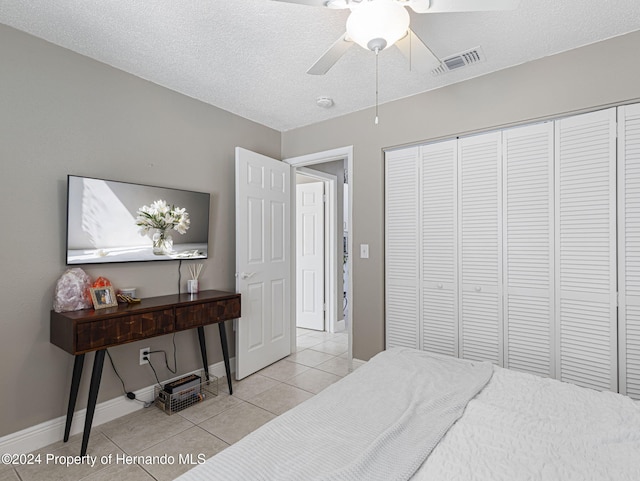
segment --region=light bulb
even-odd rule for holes
[[[352,10],[346,22],[347,33],[350,38],[364,48],[372,50],[382,50],[392,45],[397,41],[405,36],[409,26],[410,18],[406,9],[394,0],[369,0],[357,4],[353,3]]]

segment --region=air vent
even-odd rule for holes
[[[436,76],[473,64],[481,62],[485,60],[484,54],[480,46],[475,48],[449,57],[442,60],[441,65],[431,71],[432,75]]]

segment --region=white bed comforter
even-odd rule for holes
[[[521,480],[568,481],[640,481],[640,403],[615,393],[594,391],[553,380],[491,366],[404,349],[396,349],[379,354],[361,368],[308,401],[286,413],[181,477],[180,481],[239,480],[374,480],[411,479],[415,481],[517,481]],[[447,395],[433,391],[433,384],[453,389],[454,411],[443,408]],[[472,398],[464,408],[457,393],[462,389],[457,381],[473,384],[462,396]],[[420,398],[428,400],[422,407],[407,408]],[[465,414],[447,431],[459,411]],[[436,411],[423,411],[424,406],[435,407]],[[491,380],[482,388],[493,370]],[[427,426],[441,416],[440,422]],[[471,373],[464,366],[474,366]]]
[[[490,382],[468,405],[462,418],[451,428],[414,477],[413,481],[439,480],[509,481],[530,480],[585,481],[640,481],[640,403],[618,394],[591,390],[554,380],[494,367],[494,374]]]
[[[425,352],[399,348],[380,353],[359,369],[306,402],[282,415],[179,478],[183,481],[237,480],[242,481],[275,480],[328,480],[345,481],[352,480],[381,481],[406,480],[412,476],[450,427],[462,414],[467,403],[486,385],[492,374],[492,366],[487,363],[474,363],[432,355]]]

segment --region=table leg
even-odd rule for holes
[[[87,448],[95,410],[101,378],[106,349],[102,349],[95,352],[95,355],[89,393],[84,430],[81,449],[81,456],[86,455]]]
[[[226,333],[225,325],[224,321],[218,323],[221,343],[223,354],[228,385],[230,395],[233,394],[232,387],[231,373],[230,366],[228,348]]]
[[[206,380],[209,380],[208,362],[206,348],[206,343],[204,329],[203,325],[196,328],[197,330],[198,336],[201,354]]]
[[[77,398],[84,362],[85,354],[75,355],[70,395],[66,419],[64,437],[64,442],[68,441]]]

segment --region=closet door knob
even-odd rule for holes
[[[481,286],[475,286],[474,290],[477,292],[480,292],[482,290]]]
[[[442,283],[438,283],[437,286],[438,289],[442,289],[443,288],[443,284]]]

